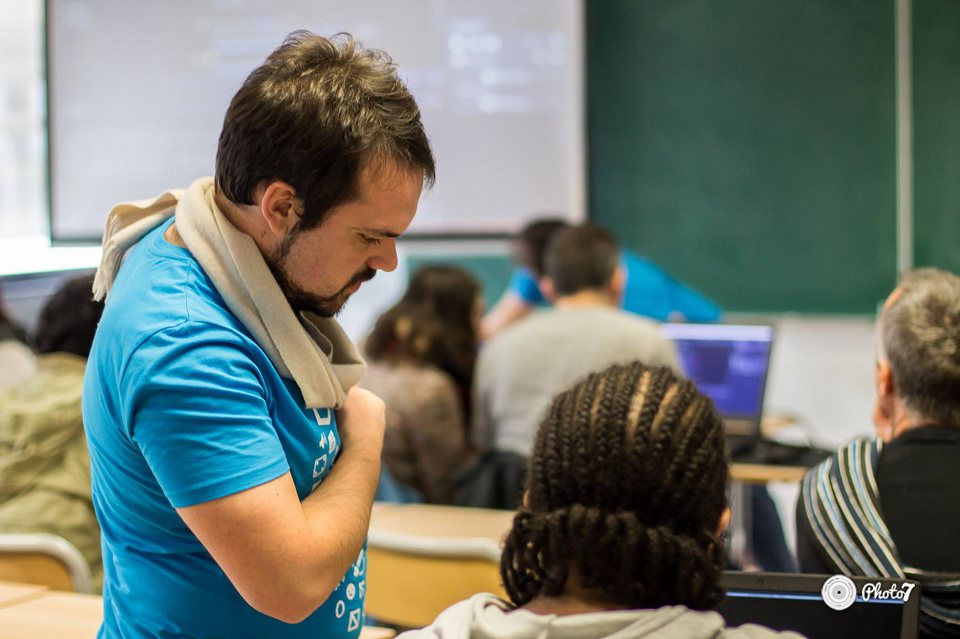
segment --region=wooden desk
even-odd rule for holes
[[[26,601],[0,608],[0,639],[91,639],[95,637],[102,621],[102,598],[94,595],[48,591]]]
[[[49,590],[47,586],[32,584],[28,584],[0,581],[0,608],[34,598]]]
[[[733,481],[752,483],[785,482],[800,482],[810,468],[803,466],[784,466],[752,464],[732,463],[730,470]]]
[[[103,604],[101,596],[47,590],[42,586],[0,582],[0,596],[18,594],[29,598],[0,607],[0,639],[94,639],[102,621]],[[359,639],[390,639],[396,634],[392,629],[364,626]]]
[[[511,511],[414,504],[404,505],[375,503],[373,509],[368,537],[366,611],[374,618],[397,626],[418,627],[431,623],[442,610],[481,591],[503,594],[499,566],[503,538],[511,527],[515,513]]]
[[[515,511],[467,508],[419,504],[397,504],[375,503],[373,507],[370,529],[371,534],[384,533],[427,538],[488,539],[499,545],[512,524]]]
[[[764,484],[772,482],[801,482],[809,468],[805,466],[791,466],[733,463],[730,468],[732,483],[730,494],[732,516],[730,524],[730,539],[727,550],[732,561],[746,570],[759,567],[753,556],[753,519],[751,493],[749,484]]]

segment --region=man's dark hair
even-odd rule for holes
[[[232,100],[225,116],[216,159],[216,188],[234,204],[254,204],[256,188],[264,183],[279,179],[290,184],[305,206],[297,230],[308,230],[321,224],[328,210],[357,198],[361,171],[381,169],[391,165],[422,172],[426,186],[432,184],[435,176],[434,160],[416,102],[397,75],[395,65],[385,52],[364,48],[348,34],[339,34],[330,40],[305,31],[293,32],[266,60],[264,64],[252,72]]]
[[[540,278],[544,273],[544,254],[547,244],[554,233],[569,226],[565,220],[558,218],[546,218],[533,221],[524,227],[517,236],[514,243],[514,252],[516,261],[522,266],[532,272],[535,277]]]
[[[728,470],[720,419],[711,401],[697,390],[694,384],[665,367],[648,367],[636,361],[591,375],[554,399],[537,434],[528,472],[526,501],[516,515],[502,555],[501,574],[510,600],[520,607],[540,595],[554,597],[562,594],[572,574],[586,590],[626,608],[654,608],[667,605],[681,605],[700,610],[710,609],[721,600],[722,547],[716,530],[725,507]]]
[[[569,295],[585,290],[597,290],[608,286],[619,263],[619,249],[616,241],[611,234],[603,228],[590,224],[568,228],[557,231],[548,242],[544,257],[544,274],[553,280],[554,287],[557,295]]]
[[[43,354],[57,352],[67,352],[86,358],[89,354],[97,327],[105,304],[101,301],[94,301],[92,291],[94,275],[90,274],[68,280],[52,295],[41,310],[36,331],[32,339],[32,344],[36,353]]]
[[[940,269],[927,268],[913,270],[904,274],[897,287],[898,294],[880,316],[882,349],[889,362],[898,393],[907,409],[913,412],[918,419],[960,428],[960,277]]]

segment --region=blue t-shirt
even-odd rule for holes
[[[630,251],[621,251],[620,262],[626,273],[626,279],[621,306],[624,310],[661,321],[667,321],[673,313],[680,313],[687,322],[714,322],[719,320],[721,313],[719,308],[705,296],[686,286],[665,272],[652,262]],[[508,289],[529,305],[542,305],[547,303],[539,288],[537,280],[529,270],[519,267],[513,273]]]
[[[364,550],[326,603],[302,623],[290,625],[257,612],[246,603],[204,547],[183,522],[174,509],[213,500],[263,484],[290,471],[301,501],[329,474],[341,445],[332,409],[307,410],[295,383],[280,377],[267,356],[233,314],[190,252],[164,241],[165,224],[142,239],[127,256],[112,289],[89,358],[84,384],[83,414],[92,463],[93,502],[101,524],[104,571],[104,621],[99,638],[194,637],[255,638],[358,637],[362,626],[365,589],[365,554]]]

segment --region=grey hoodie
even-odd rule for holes
[[[478,594],[447,609],[428,627],[403,633],[396,639],[635,639],[640,638],[665,639],[804,639],[801,635],[790,632],[777,632],[751,624],[727,629],[719,613],[693,611],[681,606],[662,607],[658,609],[623,611],[608,611],[561,616],[536,614],[522,609],[514,610],[510,604],[490,594]]]

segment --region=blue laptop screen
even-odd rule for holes
[[[711,398],[723,417],[759,418],[761,414],[774,328],[766,326],[708,325],[704,324],[662,324],[661,331],[676,344],[684,373],[693,381],[702,392]]]

